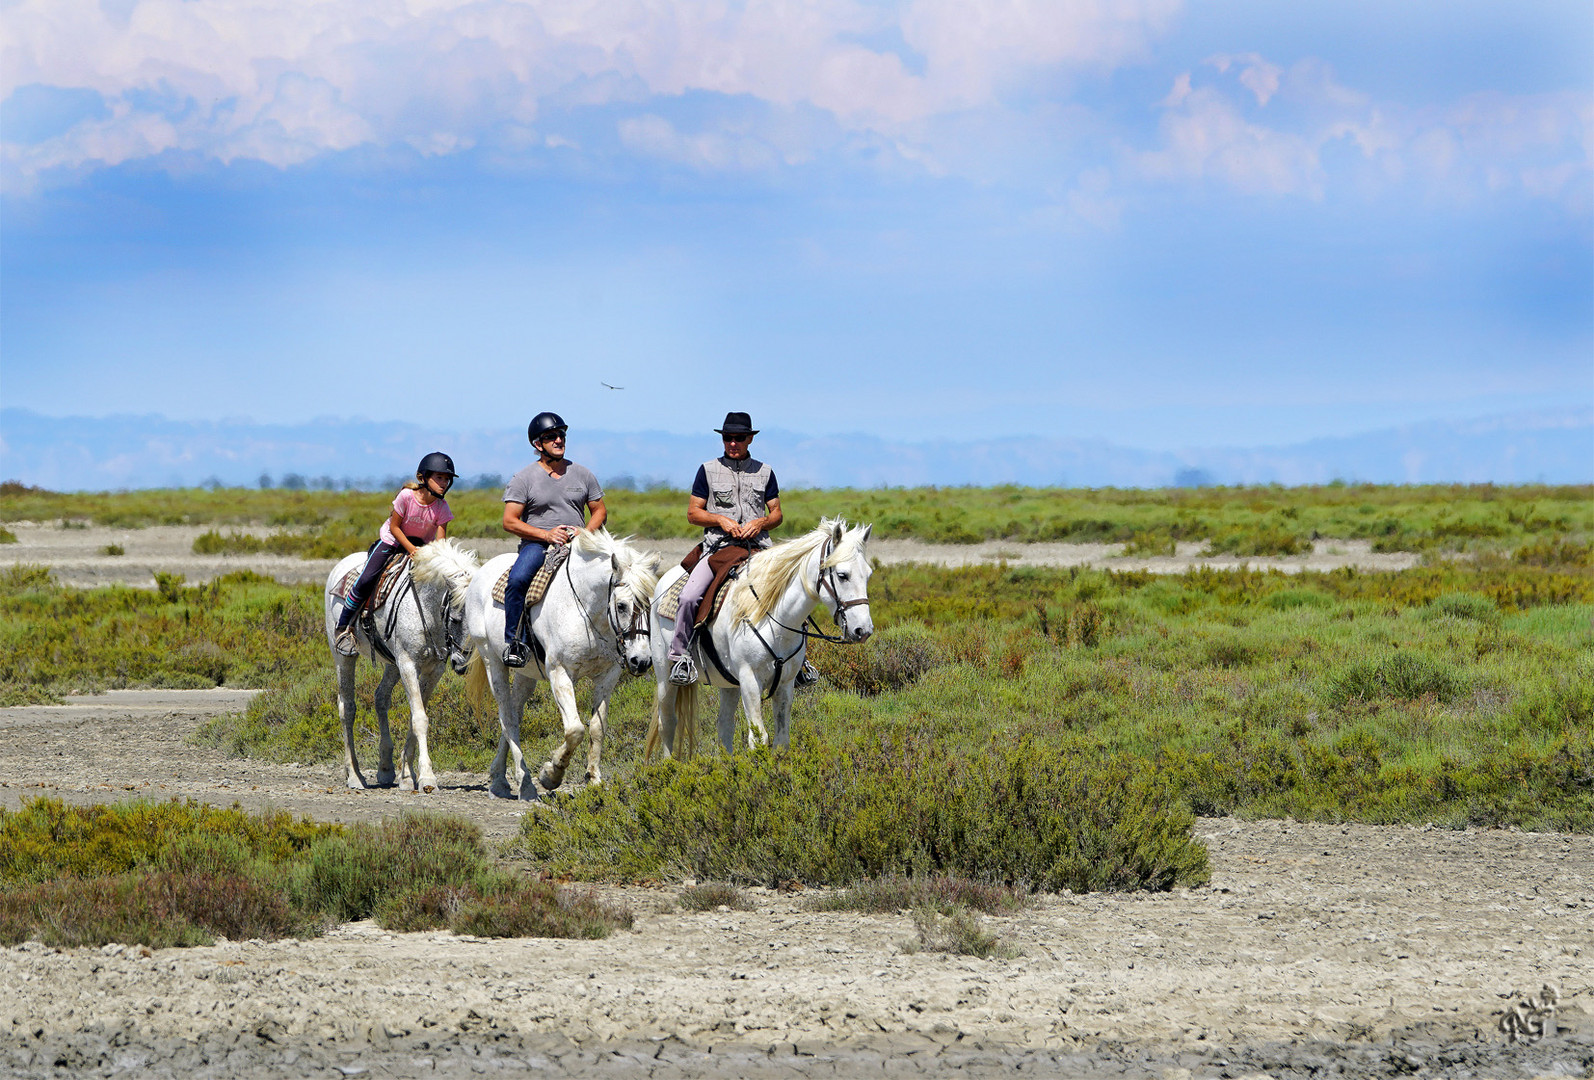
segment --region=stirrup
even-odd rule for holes
[[[698,674],[693,660],[688,656],[683,656],[674,661],[669,672],[669,682],[676,685],[689,686],[697,682]]]
[[[811,662],[806,659],[794,680],[794,687],[799,689],[814,685],[820,681],[820,674]]]
[[[354,629],[352,626],[345,625],[337,630],[334,640],[334,648],[340,655],[354,657],[360,655]]]
[[[502,661],[505,666],[512,668],[523,668],[527,662],[527,644],[516,640],[506,642],[502,655]]]

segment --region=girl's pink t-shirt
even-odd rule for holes
[[[444,499],[437,499],[429,505],[423,504],[415,490],[404,488],[396,496],[392,505],[394,511],[400,515],[403,534],[428,542],[434,539],[438,528],[453,520],[454,516]],[[397,541],[391,530],[391,518],[381,526],[380,534],[382,541],[397,546]]]

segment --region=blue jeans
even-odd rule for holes
[[[526,592],[532,579],[545,561],[547,545],[539,541],[523,540],[518,551],[516,561],[510,573],[505,593],[505,637],[506,643],[516,640],[523,612]]]

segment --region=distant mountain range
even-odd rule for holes
[[[865,435],[810,436],[766,428],[759,437],[755,453],[775,463],[781,484],[790,488],[998,484],[1087,487],[1146,487],[1273,483],[1296,485],[1342,480],[1387,483],[1470,482],[1594,483],[1594,407],[1574,407],[1563,411],[1490,417],[1461,422],[1433,422],[1277,447],[1144,451],[1095,440],[1019,437],[978,441],[893,442]],[[467,483],[495,486],[532,458],[522,430],[449,431],[393,422],[325,419],[289,426],[243,421],[181,422],[157,416],[48,417],[23,409],[0,409],[0,478],[65,491],[223,484],[379,488],[393,486],[427,450],[444,449],[454,457]],[[570,453],[612,487],[687,486],[699,462],[719,449],[713,434],[687,436],[656,432],[622,433],[575,429]]]

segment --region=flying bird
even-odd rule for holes
[[[600,380],[600,385],[611,390],[623,390],[624,387],[609,384]]]

